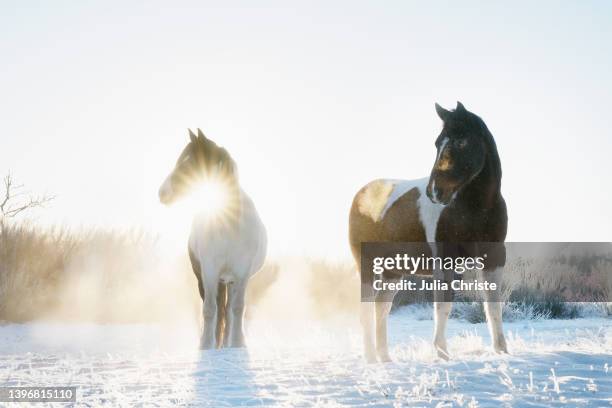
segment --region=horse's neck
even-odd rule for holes
[[[487,149],[487,155],[484,166],[478,175],[458,194],[458,198],[461,202],[465,202],[470,208],[485,209],[489,209],[498,204],[501,198],[501,176],[502,178],[501,164],[495,144],[491,136],[491,140],[488,144]]]

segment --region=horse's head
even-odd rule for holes
[[[435,107],[438,115],[443,120],[443,128],[435,143],[437,150],[437,156],[430,177],[426,193],[432,202],[437,203],[448,204],[456,195],[459,191],[473,180],[483,168],[486,158],[486,147],[483,132],[483,122],[479,117],[468,111],[461,103],[457,102],[456,110],[448,111],[436,103]]]
[[[183,150],[178,159],[174,168],[159,189],[159,198],[162,204],[169,205],[201,186],[217,186],[234,181],[237,176],[235,163],[227,151],[208,138],[207,139],[199,128],[198,135],[189,130],[190,141]]]

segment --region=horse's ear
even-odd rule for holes
[[[455,112],[460,113],[465,113],[466,111],[465,107],[464,106],[461,102],[457,101],[457,106],[456,104]]]
[[[202,140],[206,140],[206,138],[201,129],[199,128],[197,129],[198,133],[198,137]]]
[[[442,121],[447,121],[451,114],[451,112],[443,108],[437,103],[435,103],[435,108],[438,115]]]
[[[197,138],[196,137],[196,136],[191,129],[188,129],[189,135],[191,142],[195,142]]]

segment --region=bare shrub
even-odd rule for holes
[[[317,317],[325,317],[336,314],[343,313],[356,312],[360,301],[360,287],[359,278],[352,263],[346,262],[331,262],[323,260],[309,259],[307,262],[310,276],[308,297],[309,296],[316,300],[314,304]]]
[[[91,230],[76,232],[65,229],[51,229],[43,230],[24,223],[9,225],[4,223],[0,228],[0,319],[7,321],[22,321],[45,318],[66,320],[107,321],[121,322],[169,319],[182,309],[192,316],[197,292],[195,280],[186,261],[162,259],[156,239],[142,232],[134,231]]]
[[[85,229],[74,231],[63,228],[40,228],[27,223],[6,223],[0,223],[0,321],[21,322],[39,319],[98,322],[169,322],[184,321],[199,322],[201,318],[201,302],[197,288],[197,282],[186,254],[171,256],[164,252],[156,237],[140,230],[127,230]],[[278,264],[268,263],[250,280],[247,310],[261,301],[276,280],[279,272]]]
[[[74,231],[63,228],[40,228],[27,223],[0,222],[0,320],[18,322],[39,319],[53,319],[104,322],[174,322],[178,320],[201,321],[201,305],[194,276],[186,253],[175,257],[166,254],[155,236],[138,230],[125,231],[96,229]],[[502,281],[503,298],[506,302],[503,318],[510,320],[611,315],[611,303],[604,303],[611,292],[610,264],[601,259],[568,258],[563,262],[536,263],[523,260],[510,260]],[[360,298],[359,277],[352,262],[332,262],[321,259],[292,258],[269,261],[250,281],[247,293],[247,319],[257,311],[262,318],[324,318],[341,315],[357,315]],[[476,296],[455,305],[452,316],[474,322],[485,320],[480,299]],[[394,307],[409,303],[428,303],[427,299],[400,295],[394,300]],[[594,296],[602,295],[602,302],[575,303],[566,301],[582,295]],[[575,293],[577,287],[589,293]]]
[[[0,193],[0,223],[4,219],[9,218],[13,218],[26,211],[36,208],[43,207],[54,199],[54,197],[49,195],[34,195],[26,191],[23,184],[17,184],[10,173],[3,178],[3,187],[4,191]]]

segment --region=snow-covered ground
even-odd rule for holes
[[[405,307],[390,317],[390,342],[395,363],[368,365],[361,360],[361,340],[356,320],[352,318],[305,322],[298,319],[277,321],[253,320],[248,325],[249,350],[231,349],[201,352],[197,350],[197,330],[188,326],[114,325],[36,323],[0,326],[0,376],[2,385],[38,386],[77,385],[79,406],[149,406],[184,405],[217,407],[230,406],[436,406],[440,407],[567,406],[612,407],[612,321],[603,318],[527,321],[504,324],[511,355],[498,356],[491,351],[485,324],[472,324],[456,320],[449,321],[448,336],[452,361],[446,362],[436,359],[430,344],[432,325],[428,311]]]

